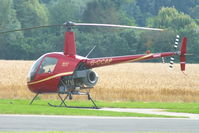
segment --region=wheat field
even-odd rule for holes
[[[168,64],[154,63],[126,63],[122,64],[92,69],[97,72],[99,76],[99,80],[96,86],[91,91],[91,95],[95,100],[114,101],[142,101],[147,102],[151,101],[164,102],[199,102],[199,70],[198,72],[199,64],[188,64],[185,76],[180,70],[179,64],[174,64],[174,69],[170,70],[168,67]],[[31,99],[35,94],[29,91],[26,85],[26,80],[29,69],[34,61],[14,61],[0,60],[0,99]],[[56,93],[55,95],[49,94],[51,95],[42,95],[41,98],[44,99],[57,99]],[[75,97],[75,99],[83,99],[80,97]]]

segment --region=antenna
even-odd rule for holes
[[[96,47],[96,44],[89,52],[86,56],[86,58],[89,56]]]

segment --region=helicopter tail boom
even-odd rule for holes
[[[138,55],[133,55],[121,56],[109,57],[99,58],[95,58],[87,59],[86,62],[87,67],[91,68],[104,66],[117,64],[122,63],[135,62],[139,61],[152,59],[166,57],[172,57],[173,59],[173,56],[178,55],[180,56],[180,61],[181,71],[185,71],[186,57],[186,47],[187,39],[185,36],[182,40],[182,43],[180,51],[176,52],[172,52],[154,53],[150,53]]]
[[[163,57],[171,56],[176,55],[176,52],[166,52],[164,53],[155,53],[135,55],[118,56],[113,57],[109,57],[88,59],[86,62],[87,67],[91,68],[104,66],[117,64],[124,63],[128,63],[140,61],[145,60],[153,59]]]

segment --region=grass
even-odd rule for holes
[[[96,110],[80,109],[66,108],[62,107],[62,108],[51,107],[46,104],[49,102],[50,102],[54,104],[58,104],[59,103],[58,101],[46,100],[40,100],[36,102],[32,105],[28,105],[28,102],[30,101],[24,100],[0,100],[0,114],[31,114],[50,115],[70,115],[89,116],[111,116],[130,117],[169,117],[171,116],[157,115],[153,115],[136,113],[118,112],[106,111]],[[78,106],[85,106],[85,104],[89,105],[89,103],[88,102],[85,102],[78,104]],[[77,104],[78,103],[73,103],[73,105],[77,105]]]
[[[47,102],[58,105],[60,101],[54,100],[39,100],[35,101],[32,105],[28,105],[29,101],[30,100],[6,100],[1,99],[0,102],[0,114],[36,114],[57,115],[71,115],[92,116],[111,116],[132,117],[168,117],[166,116],[162,116],[134,113],[114,112],[109,111],[93,110],[82,109],[64,108],[65,107],[60,108],[52,107],[48,106]],[[154,108],[165,109],[169,109],[169,111],[173,111],[195,113],[199,114],[199,104],[195,103],[162,103],[152,102],[148,103],[142,102],[109,102],[97,101],[96,104],[100,107],[124,108]],[[92,105],[90,101],[69,101],[67,104],[70,106],[80,106],[82,107],[89,106],[91,107]]]
[[[98,132],[68,132],[54,131],[46,131],[40,132],[42,131],[38,132],[36,131],[34,132],[0,132],[1,133],[100,133]],[[102,133],[106,133],[104,132],[99,132]],[[119,132],[115,132],[115,133],[117,133]],[[143,132],[142,132],[140,133],[145,133]],[[110,132],[113,133],[114,133],[114,132]],[[150,133],[152,133],[151,131]]]
[[[40,132],[42,131],[38,132],[0,132],[1,133],[108,133],[106,132],[68,132],[54,131],[48,131]],[[136,133],[180,133],[178,132],[133,132]],[[121,133],[119,132],[109,132],[112,133]]]
[[[1,133],[108,133],[106,132],[68,132],[54,131],[48,131],[40,132],[42,131],[38,132],[0,132]],[[178,132],[133,132],[136,133],[180,133]],[[112,133],[121,133],[119,132],[109,132]]]
[[[115,103],[107,102],[99,102],[99,105],[101,105],[101,107],[105,107],[122,108],[150,108],[165,109],[170,112],[175,112],[192,113],[199,114],[199,103],[176,103],[172,102],[174,103],[168,102],[113,102]]]
[[[40,131],[40,132],[37,132],[37,131],[36,132],[0,132],[0,133],[105,133],[105,132],[61,132],[61,131],[43,131],[43,132]],[[111,133],[119,133],[119,132],[111,132]],[[148,132],[148,133],[153,133],[153,132]],[[144,133],[144,132],[140,132],[140,133]],[[154,132],[154,133],[158,133],[158,132]],[[107,133],[107,132],[106,132]],[[137,132],[138,133],[138,132]],[[147,132],[146,133],[147,133]],[[164,133],[165,133],[165,132]]]
[[[199,102],[199,77],[198,64],[188,64],[187,67],[186,74],[189,76],[185,76],[179,69],[179,64],[174,65],[174,70],[169,70],[168,65],[164,64],[156,63],[128,63],[126,64],[122,64],[105,67],[98,68],[94,69],[98,74],[100,78],[95,88],[91,90],[91,94],[93,98],[99,101],[137,101],[154,102],[152,101],[161,102]],[[35,95],[28,90],[26,83],[27,74],[29,69],[33,62],[34,61],[12,61],[0,60],[0,71],[1,69],[0,78],[0,98],[9,99],[30,99]],[[43,99],[57,99],[57,95],[44,95],[40,97]],[[81,97],[75,98],[78,100],[86,99]]]
[[[0,132],[0,133],[99,133],[99,132],[62,132],[62,131],[43,131],[43,132],[40,131],[41,132],[35,131],[35,132]],[[119,133],[119,132],[111,132],[111,133]],[[105,132],[100,132],[100,133],[105,133]],[[153,132],[148,132],[148,133],[153,133]],[[144,133],[144,132],[140,132],[140,133]],[[158,132],[154,132],[154,133],[158,133]],[[106,132],[106,133],[108,133]],[[138,133],[138,132],[137,132]],[[147,133],[147,132],[146,132]],[[164,133],[165,133],[165,132]]]

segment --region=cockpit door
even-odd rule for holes
[[[31,80],[28,85],[32,85],[28,87],[34,92],[49,92],[55,92],[57,88],[58,82],[59,84],[59,79],[55,78],[54,78],[57,73],[57,67],[56,69],[58,62],[58,58],[57,58],[52,55],[46,55],[44,56],[33,65],[31,72],[32,76]]]
[[[42,78],[46,78],[54,74],[54,72],[56,65],[58,61],[58,59],[53,57],[49,57],[48,56],[44,57],[44,58],[41,63],[37,71],[36,77],[44,79]]]
[[[53,74],[55,67],[58,61],[58,59],[53,57],[47,57],[49,56],[45,57],[44,58],[41,64],[37,73],[38,74]]]
[[[35,62],[30,71],[28,75],[28,82],[35,80],[40,80],[40,79],[48,77],[54,74],[54,70],[58,61],[58,59],[53,57],[43,56],[41,57]]]

